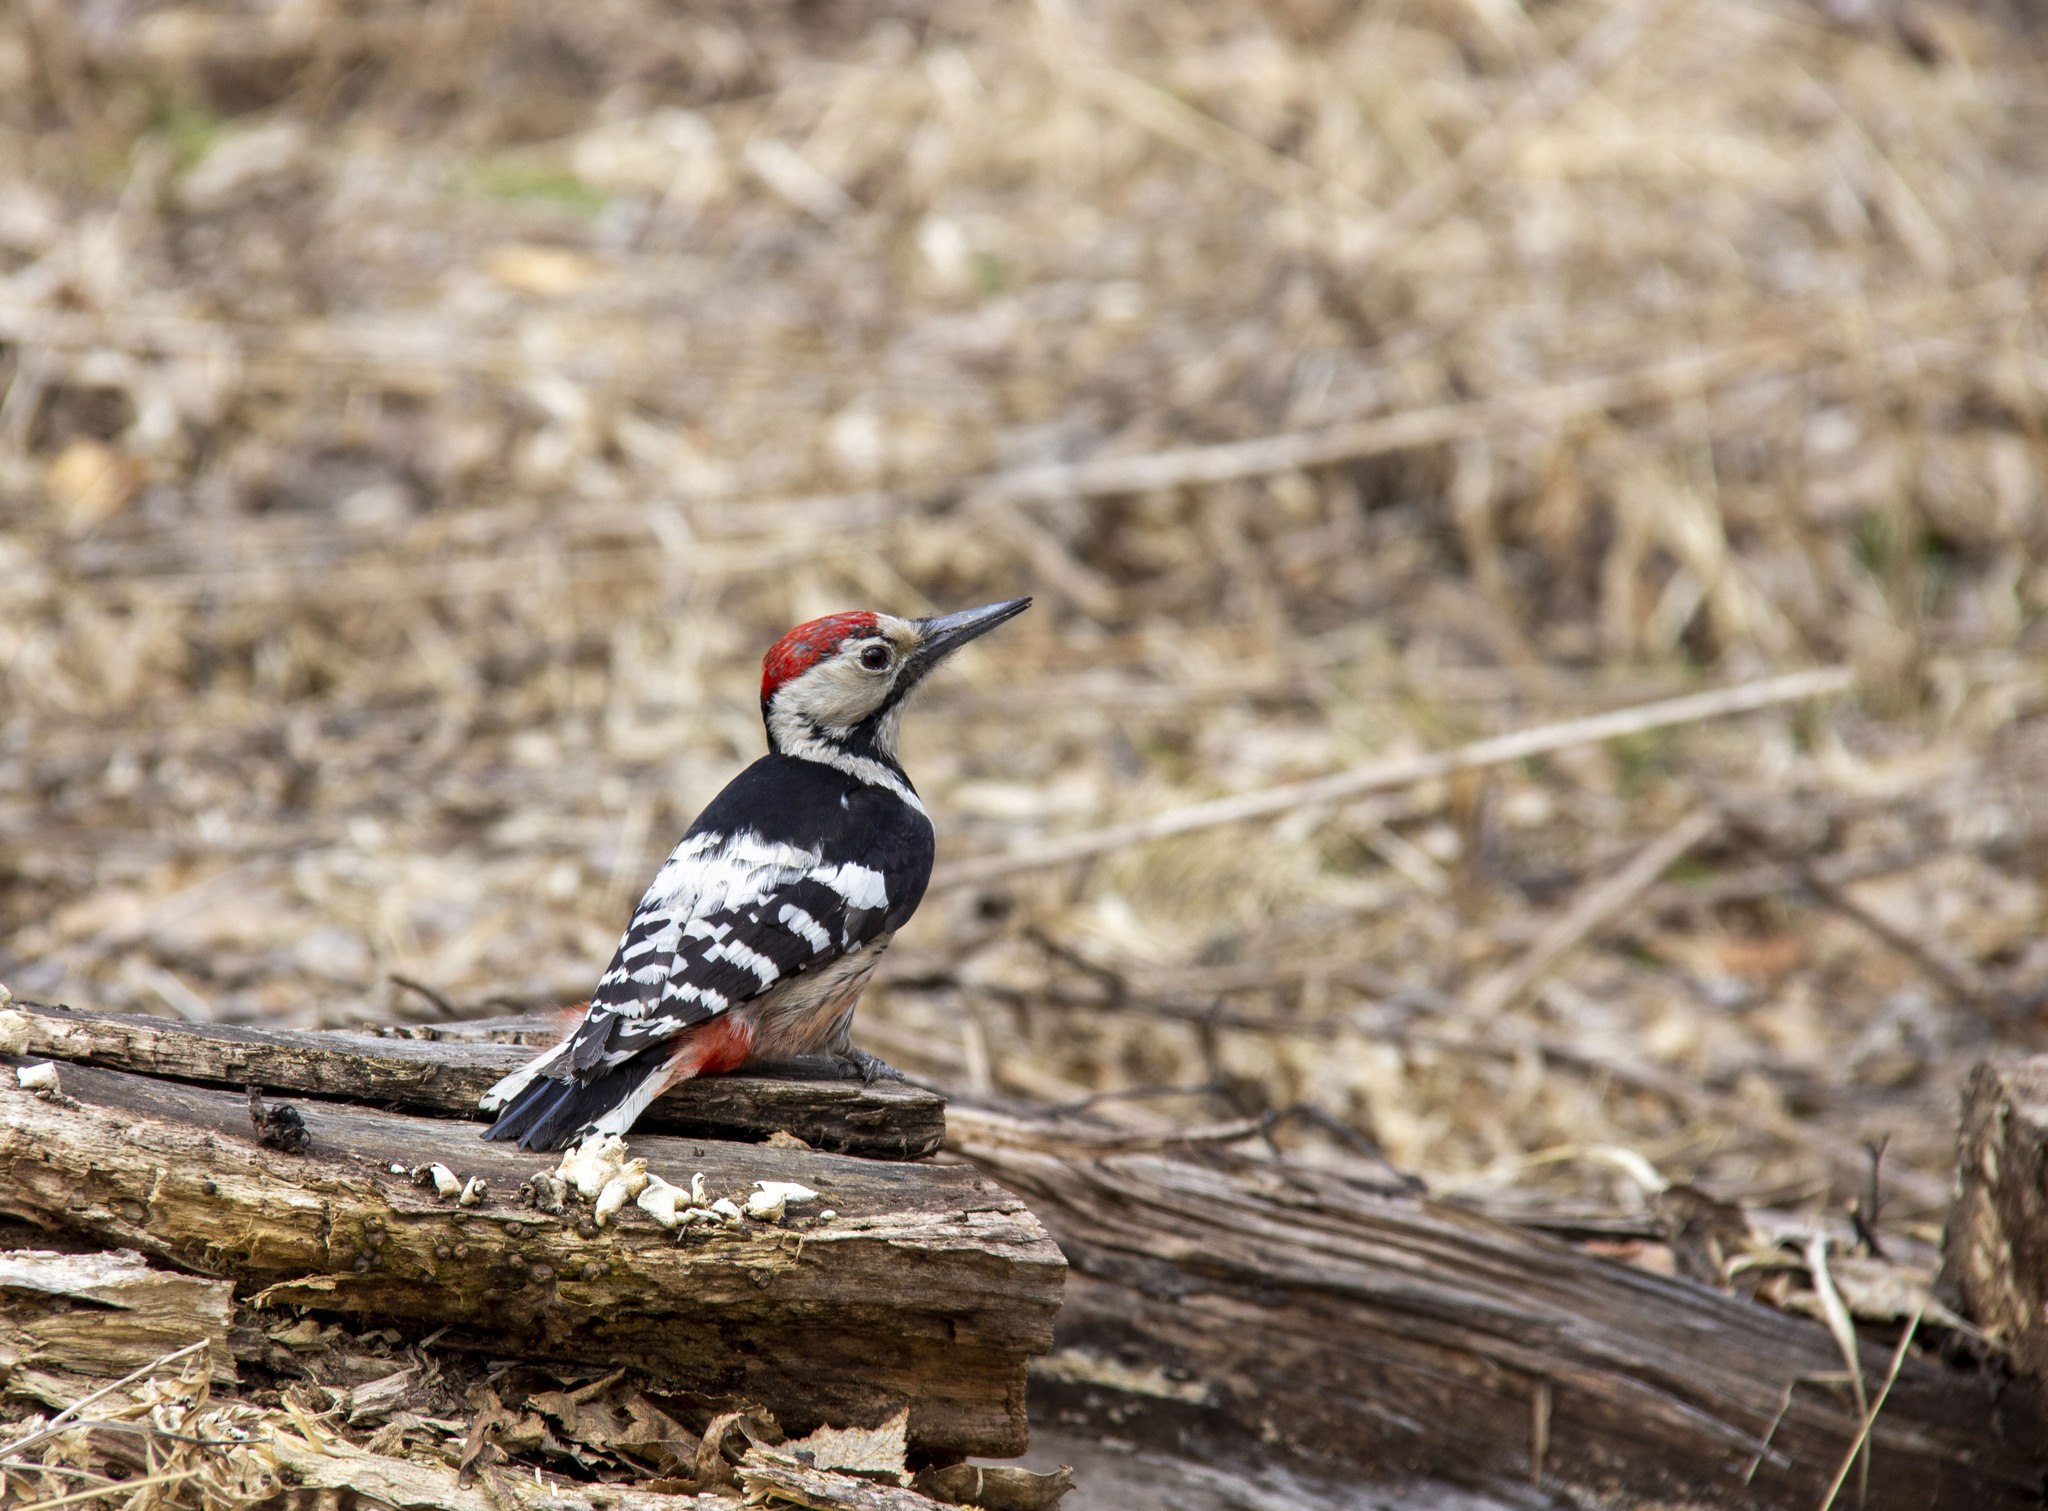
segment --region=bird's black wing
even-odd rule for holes
[[[772,755],[741,774],[700,817],[659,870],[635,911],[581,1023],[562,1043],[492,1088],[481,1104],[485,1111],[506,1110],[540,1078],[591,1085],[690,1027],[702,1024],[802,974],[858,950],[901,925],[919,905],[930,872],[933,849],[929,820],[899,798],[814,763]]]

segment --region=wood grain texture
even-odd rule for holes
[[[656,1136],[632,1140],[655,1173],[685,1187],[702,1170],[714,1195],[743,1196],[754,1180],[797,1180],[821,1194],[790,1227],[688,1228],[681,1242],[630,1205],[602,1230],[582,1205],[553,1216],[519,1200],[520,1183],[555,1161],[479,1141],[472,1126],[312,1101],[298,1103],[313,1142],[307,1155],[280,1155],[256,1146],[243,1095],[67,1064],[58,1096],[26,1094],[0,1073],[0,1214],[78,1233],[234,1284],[258,1300],[450,1334],[500,1351],[646,1368],[660,1379],[718,1401],[758,1401],[793,1433],[823,1424],[874,1425],[908,1406],[912,1445],[931,1457],[1016,1454],[1025,1448],[1025,1361],[1048,1346],[1065,1270],[1059,1251],[1023,1204],[968,1167],[885,1163],[812,1152]],[[435,1161],[490,1185],[482,1203],[462,1208],[402,1173]]]
[[[2012,1353],[2016,1367],[2037,1381],[2048,1381],[2048,1056],[2037,1056],[2014,1063],[1978,1065],[1964,1091],[1958,1165],[1958,1191],[1944,1233],[1943,1278],[1961,1298],[1964,1314]]]
[[[1028,1198],[1073,1265],[1055,1354],[1034,1371],[1034,1400],[1042,1410],[1116,1425],[1118,1435],[1207,1458],[1273,1455],[1296,1467],[1349,1479],[1442,1479],[1503,1492],[1532,1484],[1582,1500],[1813,1511],[1859,1425],[1844,1390],[1812,1380],[1841,1372],[1841,1357],[1822,1326],[1683,1281],[1651,1275],[1511,1226],[1427,1202],[1369,1195],[1333,1176],[1217,1156],[1128,1155],[1081,1161],[1009,1147],[968,1148],[977,1166]],[[2040,1435],[2024,1391],[2000,1390],[1996,1379],[1911,1361],[1876,1424],[1870,1506],[1969,1511],[2040,1506]],[[1883,1379],[1888,1350],[1872,1341],[1861,1352],[1867,1379]],[[1783,1408],[1768,1450],[1762,1439]]]
[[[54,1370],[109,1377],[122,1376],[191,1343],[205,1342],[216,1383],[233,1383],[237,1371],[227,1338],[234,1304],[229,1284],[154,1268],[138,1253],[60,1253],[30,1250],[0,1250],[0,1379],[19,1385],[22,1373]]]
[[[476,1117],[477,1100],[496,1079],[532,1059],[532,1050],[493,1042],[429,1042],[356,1033],[262,1030],[18,1002],[0,1011],[0,1045],[12,1051],[210,1084],[306,1094],[443,1116]],[[912,1160],[935,1153],[944,1139],[944,1100],[927,1091],[896,1083],[727,1075],[686,1081],[652,1104],[638,1125],[643,1131],[757,1141],[784,1130],[817,1149],[875,1159]]]

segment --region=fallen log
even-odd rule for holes
[[[1961,1310],[1993,1340],[2011,1351],[2015,1367],[2038,1382],[2048,1382],[2048,1056],[2037,1056],[2015,1063],[1978,1065],[1963,1095],[1956,1198],[1944,1232],[1943,1279],[1961,1301]]]
[[[704,1222],[671,1233],[629,1202],[601,1227],[590,1207],[558,1203],[542,1174],[555,1160],[480,1141],[473,1125],[307,1100],[296,1105],[308,1143],[300,1155],[260,1147],[245,1096],[80,1065],[61,1065],[57,1089],[20,1091],[15,1070],[0,1071],[0,1215],[135,1250],[197,1275],[228,1279],[252,1301],[393,1324],[506,1353],[639,1367],[671,1387],[714,1401],[758,1403],[795,1433],[821,1424],[872,1425],[908,1407],[910,1445],[928,1461],[1023,1451],[1025,1361],[1048,1346],[1065,1267],[1059,1252],[1024,1205],[967,1167],[876,1162],[792,1149],[653,1136],[632,1143],[653,1173],[685,1188],[700,1170],[713,1194],[741,1199],[757,1181],[799,1182],[818,1196],[781,1221]],[[448,1195],[412,1176],[438,1164]]]
[[[444,1116],[475,1117],[478,1099],[492,1083],[531,1058],[530,1049],[490,1042],[432,1042],[338,1031],[300,1032],[205,1024],[18,1002],[0,1010],[0,1049],[209,1084],[288,1092]],[[683,1082],[649,1107],[639,1126],[646,1131],[758,1142],[783,1131],[818,1149],[875,1159],[916,1160],[937,1151],[944,1137],[944,1101],[930,1092],[900,1083],[725,1075]]]
[[[1346,1481],[1440,1480],[1510,1494],[1529,1484],[1582,1499],[1814,1511],[1861,1427],[1837,1346],[1824,1326],[1684,1280],[1650,1274],[1517,1227],[1427,1201],[1373,1194],[1330,1174],[1209,1152],[1196,1159],[1145,1152],[1079,1159],[971,1136],[972,1118],[956,1118],[953,1145],[1034,1206],[1072,1265],[1053,1355],[1033,1369],[1034,1408],[1042,1420],[1092,1424],[1125,1440],[1209,1462],[1266,1462]],[[1999,1377],[1908,1359],[1872,1427],[1868,1506],[1976,1511],[2040,1506],[2042,1439],[2029,1391],[2000,1389]],[[1873,1398],[1889,1367],[1889,1347],[1865,1341],[1858,1358]]]
[[[0,1249],[0,1378],[17,1390],[50,1400],[52,1371],[108,1376],[125,1374],[188,1344],[203,1344],[216,1383],[233,1383],[237,1373],[227,1338],[233,1310],[228,1284],[153,1268],[136,1253],[62,1253]]]

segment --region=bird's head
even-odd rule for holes
[[[901,714],[908,694],[938,664],[964,644],[1025,610],[1032,600],[1022,597],[948,615],[914,619],[863,611],[834,614],[793,628],[764,657],[761,696],[771,747],[788,755],[816,754],[820,746],[895,763]]]

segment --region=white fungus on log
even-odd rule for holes
[[[818,1193],[798,1183],[775,1181],[755,1181],[756,1191],[747,1197],[744,1207],[745,1215],[760,1221],[778,1222],[783,1218],[787,1205],[801,1205],[817,1199]]]
[[[555,1173],[587,1200],[595,1200],[611,1180],[622,1172],[627,1164],[625,1140],[615,1134],[590,1137],[564,1153]]]
[[[640,1193],[647,1185],[650,1179],[644,1159],[633,1160],[604,1184],[597,1196],[593,1215],[596,1223],[602,1228],[630,1200]]]
[[[681,1225],[685,1214],[692,1210],[691,1192],[650,1174],[644,1189],[638,1195],[637,1205],[665,1229],[674,1229]]]

